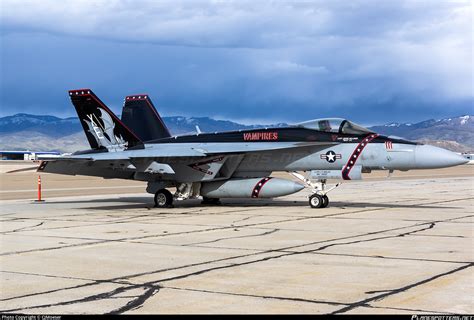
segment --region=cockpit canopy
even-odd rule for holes
[[[319,131],[335,133],[350,134],[360,135],[365,134],[371,133],[373,132],[366,128],[347,120],[339,118],[328,118],[324,119],[317,119],[299,123],[295,126]]]

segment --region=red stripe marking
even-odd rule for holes
[[[264,185],[270,180],[273,178],[271,177],[266,177],[262,179],[254,186],[251,197],[254,198],[258,198],[259,196],[259,194]]]
[[[369,143],[379,135],[374,133],[367,136],[360,142],[354,150],[347,162],[342,171],[342,176],[344,180],[351,180],[349,176],[350,172],[355,165],[360,155],[364,149],[367,145]]]

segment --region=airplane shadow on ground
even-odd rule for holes
[[[223,199],[221,205],[202,205],[200,200],[190,200],[174,203],[174,208],[178,209],[193,208],[247,208],[270,207],[305,207],[310,209],[308,201],[297,201],[262,199]],[[154,207],[153,201],[153,197],[121,197],[117,199],[94,199],[88,200],[66,201],[49,202],[49,204],[87,204],[87,207],[79,207],[79,209],[98,210],[115,210],[138,209],[160,210]],[[335,201],[330,203],[328,209],[333,208],[343,209],[362,208],[372,208],[415,209],[452,209],[457,207],[429,205],[424,205],[393,203],[348,202]],[[99,204],[116,202],[125,203],[123,204],[118,204],[107,206],[89,206],[95,203]],[[48,202],[43,203],[48,205]],[[162,210],[167,210],[165,207]]]

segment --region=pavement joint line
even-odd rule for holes
[[[147,287],[151,285],[151,283],[142,284],[142,286],[138,285],[133,285],[128,288],[121,288],[97,295],[87,297],[80,299],[78,299],[71,301],[62,302],[55,304],[35,306],[25,308],[9,310],[3,310],[9,312],[27,309],[34,309],[53,306],[56,305],[64,305],[77,303],[90,301],[96,299],[96,297],[103,296],[107,297],[113,295],[117,292],[122,292],[140,287],[144,287],[146,285]],[[139,299],[139,297],[131,301],[140,301],[139,305],[144,303],[147,299]],[[126,309],[115,309],[118,310],[127,310],[126,306],[130,304],[129,303],[123,307],[121,307]],[[231,268],[235,265],[230,265]],[[187,278],[190,275],[186,275]],[[160,281],[166,281],[165,279]],[[274,258],[273,256],[269,258]],[[155,283],[159,281],[155,281]],[[243,264],[249,264],[248,263]],[[350,307],[345,307],[348,308]]]
[[[368,308],[375,309],[384,309],[391,310],[404,311],[408,311],[414,313],[436,314],[444,315],[446,314],[449,315],[455,315],[456,313],[440,311],[427,310],[421,309],[401,308],[392,307],[384,306],[379,306],[381,307],[370,305],[371,304],[367,304],[363,306]]]
[[[176,276],[159,280],[146,282],[140,285],[134,285],[127,288],[121,288],[100,294],[102,296],[109,296],[114,294],[118,289],[122,292],[140,287],[146,288],[153,286],[161,288],[158,282],[163,282],[186,278],[191,276],[198,275],[212,271],[250,264],[269,260],[288,255],[281,255],[279,256],[271,256],[257,260],[211,268],[180,276]],[[57,303],[58,304],[42,305],[29,307],[26,309],[34,309],[76,303],[78,302],[91,301],[89,300],[100,295],[94,295],[81,299]],[[365,306],[364,302],[359,301],[359,302],[335,311],[334,313],[340,313],[361,306]],[[414,285],[410,285],[406,287],[403,287],[404,291],[416,285],[422,284],[437,278],[445,274],[441,274],[419,282]],[[429,227],[397,235],[396,237],[402,236],[432,228],[436,225],[434,221]],[[377,296],[378,298],[384,297],[398,293],[400,289],[385,292],[389,290],[384,290],[384,294]],[[140,305],[145,303],[146,299],[139,299],[140,297],[132,301],[140,300]],[[388,237],[382,237],[371,239],[364,241],[372,241],[386,238]],[[460,270],[473,265],[469,264],[454,270]],[[127,306],[130,302],[121,308],[114,310],[127,310]],[[327,245],[315,250],[321,250],[332,245]],[[343,245],[348,243],[333,244],[336,245]],[[289,255],[302,254],[300,253],[295,253]],[[368,301],[372,301],[373,298],[369,298]],[[358,242],[362,242],[365,240],[355,241]],[[17,311],[15,310],[6,310],[9,311]],[[451,271],[448,273],[452,273],[455,271]],[[309,251],[315,251],[314,249]],[[153,291],[157,293],[157,290]]]
[[[36,276],[40,277],[53,278],[58,278],[70,280],[77,280],[82,281],[97,282],[104,281],[102,280],[94,279],[77,277],[63,276],[53,275],[34,273],[15,271],[4,270],[0,270],[0,273],[5,273],[23,275]],[[108,282],[120,284],[130,284],[130,283],[123,281],[106,281]],[[13,298],[8,298],[4,299],[0,298],[0,301],[6,301],[11,299]]]
[[[165,236],[184,234],[205,232],[210,231],[219,230],[232,229],[236,226],[217,226],[219,227],[205,229],[203,230],[198,230],[187,232],[170,233],[157,235],[151,235],[139,237],[135,237],[136,240],[145,238]],[[239,228],[242,228],[250,226],[255,226],[278,223],[287,222],[297,221],[309,219],[317,219],[324,218],[328,216],[333,216],[336,214],[330,214],[330,215],[311,217],[300,217],[293,219],[288,219],[276,221],[257,223],[256,224],[244,225],[239,226]],[[28,250],[17,252],[5,253],[1,253],[0,256],[23,253],[27,253],[31,252],[49,250],[65,248],[70,247],[80,246],[80,244],[73,245],[63,246],[48,248],[38,249],[32,250]],[[111,241],[120,241],[123,239],[116,239],[112,240],[108,239],[106,239],[95,242],[83,244],[86,245],[91,245],[98,244]],[[337,215],[345,215],[360,212],[362,211],[350,211],[348,212],[341,213]],[[361,210],[366,211],[383,210],[385,208],[380,208],[376,209]],[[111,224],[110,222],[104,224]],[[208,224],[204,226],[209,227]],[[169,223],[165,224],[169,226]],[[126,240],[126,238],[122,240]]]
[[[190,273],[181,276],[186,278],[217,270],[238,267],[242,265],[253,264],[258,264],[262,262],[283,257],[308,253],[324,255],[344,256],[346,254],[340,253],[333,254],[319,251],[330,247],[339,246],[344,246],[362,242],[377,241],[383,239],[395,237],[416,236],[437,236],[435,235],[424,235],[417,233],[437,227],[442,224],[454,224],[465,225],[473,222],[467,221],[455,221],[463,219],[470,218],[474,215],[458,216],[437,221],[425,220],[415,220],[412,222],[422,222],[397,228],[401,233],[390,235],[390,231],[385,231],[378,237],[373,238],[372,235],[379,234],[376,232],[369,232],[365,234],[370,239],[367,239],[361,235],[355,235],[361,239],[347,242],[342,242],[327,240],[325,245],[316,249],[306,248],[313,243],[307,243],[295,246],[302,249],[295,251],[278,251],[278,249],[260,251],[233,257],[227,257],[215,262],[213,261],[207,261],[200,263],[168,268],[168,271],[177,269],[189,272],[188,268],[200,268],[208,265],[212,266],[214,263],[214,268],[201,270],[196,273]],[[100,301],[104,299],[128,299],[123,304],[120,300],[120,306],[114,308],[108,312],[115,313],[121,313],[139,308],[145,304],[147,300],[156,294],[160,293],[160,289],[167,288],[162,286],[159,280],[154,281],[153,277],[150,282],[139,283],[140,279],[130,280],[140,276],[129,275],[131,276],[121,275],[111,280],[119,282],[113,284],[121,286],[113,290],[82,298],[68,301],[64,301],[57,304],[50,304],[46,307],[40,306],[36,307],[43,308],[68,305],[93,301]],[[358,308],[387,309],[420,312],[426,312],[426,310],[420,309],[398,308],[379,306],[373,306],[371,303],[384,299],[389,296],[405,292],[405,291],[430,282],[437,279],[474,266],[474,262],[430,261],[433,259],[424,259],[421,261],[430,262],[437,262],[458,264],[462,264],[461,269],[453,269],[449,271],[432,275],[421,280],[410,278],[411,283],[399,287],[395,289],[372,291],[367,291],[368,294],[375,293],[379,293],[376,300],[367,302],[370,297],[364,300],[359,300],[344,305],[344,307],[333,312],[340,313],[345,313],[344,309],[352,310]],[[258,230],[253,224],[245,224],[241,226],[227,226],[220,230],[225,230],[229,228],[238,228],[244,230]],[[47,229],[26,230],[36,226],[26,226],[16,230],[23,236],[28,232]],[[107,279],[105,280],[95,280],[90,282],[87,286],[99,285],[107,282],[114,283]],[[367,258],[382,259],[400,259],[400,257],[374,256],[370,256]],[[287,219],[291,221],[304,221],[307,219],[314,219],[314,217],[304,217],[298,216],[294,219]],[[130,243],[148,243],[133,240],[129,238],[118,239],[120,241]],[[349,217],[337,217],[322,217],[325,219],[344,219],[365,220]],[[156,270],[145,273],[144,276],[156,275],[165,272]],[[237,238],[235,237],[214,239],[210,243]],[[108,225],[120,224],[122,222],[114,220],[104,223]],[[258,257],[259,259],[252,261],[241,262],[249,257]],[[225,262],[230,261],[225,266],[215,268],[216,264]],[[387,208],[380,208],[378,212],[383,212],[384,209],[393,210],[394,208],[389,207]],[[227,249],[222,247],[210,246],[207,248],[216,249]],[[133,223],[133,217],[128,217],[126,223]],[[79,289],[71,289],[61,288],[53,291],[70,290],[80,290]],[[457,199],[445,200],[440,203],[445,203],[449,201],[460,201]],[[414,231],[409,229],[413,227],[423,227]],[[404,260],[410,261],[416,258],[401,258]],[[169,220],[174,213],[171,213],[166,215]],[[275,221],[262,223],[266,225],[275,223]],[[47,293],[37,293],[29,296],[39,295]],[[163,281],[173,281],[166,277]],[[198,214],[187,214],[190,216],[198,216]],[[420,209],[426,209],[422,203]],[[151,237],[160,237],[160,235],[151,235]],[[163,220],[159,225],[166,225]],[[246,235],[245,237],[251,237],[256,235]],[[186,225],[195,226],[195,224],[183,224]],[[194,246],[192,243],[184,246]],[[268,231],[275,230],[267,227]],[[268,208],[268,206],[262,206],[262,208]],[[106,242],[114,242],[106,239]],[[161,245],[152,242],[150,244]],[[132,281],[138,283],[131,283],[127,281]],[[250,219],[239,219],[245,221]],[[406,221],[403,219],[395,221]],[[230,248],[236,250],[240,250],[237,248]],[[266,258],[261,257],[268,254]],[[120,294],[128,293],[124,296]],[[129,211],[124,209],[122,212]],[[285,215],[286,219],[290,216]],[[454,207],[448,207],[450,210]],[[466,212],[457,212],[461,214]],[[35,309],[34,306],[29,309]],[[134,210],[141,211],[144,209]],[[96,289],[100,290],[101,286]],[[259,210],[258,206],[255,210]],[[179,208],[186,210],[187,208]]]
[[[226,226],[224,227],[219,227],[193,231],[173,233],[169,233],[157,235],[150,235],[138,237],[130,238],[99,240],[101,241],[74,244],[63,246],[59,246],[47,248],[36,249],[13,252],[1,253],[0,256],[4,256],[8,255],[44,251],[54,250],[72,247],[87,246],[106,243],[115,241],[118,242],[126,240],[136,240],[155,237],[160,237],[174,235],[184,234],[197,233],[235,228],[234,226]],[[307,217],[292,219],[282,220],[275,222],[268,222],[245,225],[239,226],[242,228],[249,226],[272,224],[286,222],[291,222],[304,220],[309,219],[318,219],[336,215],[344,215],[356,213],[364,211],[377,211],[387,209],[385,208],[379,208],[375,209],[371,209],[352,212],[346,212],[339,214],[331,214],[323,216],[311,217]],[[446,219],[449,220],[455,220],[453,219]],[[468,215],[463,217],[469,217]],[[422,223],[422,225],[427,223]]]
[[[177,287],[169,286],[162,286],[162,289],[167,289],[188,291],[192,291],[206,293],[228,295],[236,296],[251,297],[265,299],[286,300],[290,301],[294,301],[306,303],[316,303],[334,305],[349,305],[349,303],[330,301],[305,299],[288,297],[272,296],[267,296],[246,294],[238,293],[217,291],[211,290],[207,290],[188,288]],[[376,309],[390,309],[403,311],[420,312],[425,313],[442,314],[446,314],[446,312],[419,309],[399,308],[388,307],[382,306],[383,307],[373,306],[368,304],[363,307],[366,307]],[[448,313],[449,314],[455,314],[453,313]]]
[[[458,261],[450,260],[428,259],[424,259],[405,257],[391,257],[389,256],[361,255],[352,254],[336,253],[318,252],[314,252],[310,254],[320,255],[339,256],[355,257],[370,258],[378,259],[399,260],[413,261],[426,262],[437,262],[441,263],[458,264],[466,264],[473,263],[473,261]]]
[[[154,271],[135,274],[126,276],[118,277],[106,280],[101,280],[101,282],[109,282],[118,280],[123,279],[129,280],[137,277],[165,272],[173,270],[184,269],[192,267],[230,260],[245,258],[257,255],[275,253],[275,250],[269,250],[260,252],[225,258],[193,264],[181,266],[179,267],[162,269]],[[281,255],[276,257],[278,257],[306,253],[306,252],[292,252],[290,253]],[[334,239],[332,240],[315,242],[318,243],[337,241],[342,239]],[[316,243],[307,243],[309,244],[294,246],[297,247],[306,246],[310,245],[314,245]],[[9,312],[13,311],[24,310],[22,308],[17,310],[3,310],[3,312]],[[159,280],[153,282],[160,282],[172,280],[172,278],[168,280]],[[64,290],[72,289],[78,287],[76,286],[68,288],[64,288]],[[45,293],[39,293],[28,296],[32,296]],[[405,227],[394,228],[397,229],[404,229]],[[398,237],[398,235],[392,235],[391,237]],[[310,250],[308,252],[312,252],[316,250]],[[231,264],[232,267],[237,264]],[[97,284],[95,282],[90,285]],[[269,258],[264,258],[265,261]],[[59,289],[54,291],[61,291]],[[387,238],[386,236],[381,238]],[[244,264],[250,264],[248,262]],[[420,230],[425,230],[424,228]],[[409,233],[416,232],[413,231]],[[46,293],[51,293],[50,291]],[[364,235],[368,234],[363,234]]]
[[[359,307],[367,305],[370,302],[379,301],[385,298],[408,290],[432,281],[445,276],[448,276],[455,273],[474,266],[474,263],[469,263],[443,273],[437,274],[429,278],[423,279],[414,283],[409,284],[405,286],[390,290],[375,296],[355,302],[348,306],[335,311],[330,314],[335,314],[344,313]]]
[[[46,237],[62,239],[84,240],[91,241],[123,241],[118,239],[90,238],[78,237],[54,236],[24,234],[24,236],[37,237]],[[454,223],[456,219],[463,219],[469,217],[474,217],[474,215],[467,216],[463,216],[458,218],[454,218],[450,219],[452,221],[440,221],[437,223]],[[133,240],[129,243],[137,243],[157,245],[171,245],[169,244],[163,244]],[[311,230],[300,230],[279,228],[278,231],[286,231],[307,232],[311,232]],[[275,230],[275,228],[258,228],[250,227],[245,229],[256,230]],[[178,245],[176,246],[196,246],[203,243],[190,243],[192,244]],[[248,235],[244,236],[231,237],[227,239],[230,239],[245,237],[252,237],[252,235]],[[155,235],[156,236],[165,236],[169,235],[172,236],[176,234],[170,233],[165,234]],[[437,236],[435,235],[420,235],[416,234],[412,236]],[[225,240],[225,238],[211,241],[211,242],[215,242]],[[432,221],[426,220],[421,220],[421,222],[429,223]],[[80,225],[79,227],[87,227],[91,225]],[[460,236],[445,236],[448,237],[462,237]],[[7,231],[6,233],[13,233],[13,231]],[[50,230],[54,228],[49,229],[39,229],[42,230]],[[38,231],[36,230],[27,230],[30,231]],[[129,241],[124,240],[125,243]],[[208,247],[206,246],[200,246],[203,247]],[[418,223],[414,225],[419,225]],[[31,228],[31,226],[27,228]]]
[[[205,293],[213,294],[230,295],[235,296],[257,298],[264,299],[268,299],[299,302],[308,303],[321,304],[325,304],[337,306],[346,306],[350,304],[348,303],[339,302],[333,301],[329,301],[319,300],[307,299],[292,297],[270,296],[258,295],[246,294],[229,292],[221,291],[208,290],[188,288],[183,288],[172,286],[161,286],[162,289],[169,289],[174,290],[189,291]]]

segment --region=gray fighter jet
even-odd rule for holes
[[[156,207],[171,207],[174,201],[203,197],[203,204],[219,204],[221,198],[272,198],[291,194],[310,187],[309,205],[314,208],[328,207],[329,201],[327,194],[340,184],[327,188],[327,179],[349,180],[361,179],[362,174],[377,170],[398,170],[443,168],[463,164],[468,161],[459,155],[443,149],[398,138],[380,135],[350,121],[336,118],[312,120],[284,127],[209,133],[201,133],[199,129],[196,134],[177,136],[172,136],[166,127],[147,94],[129,96],[125,98],[121,121],[90,89],[69,90],[71,101],[75,107],[92,149],[42,161],[37,171],[71,175],[83,175],[144,181],[148,183],[146,191],[154,195]],[[272,177],[271,173],[279,171],[289,172],[301,182]],[[172,195],[170,188],[177,190]]]

